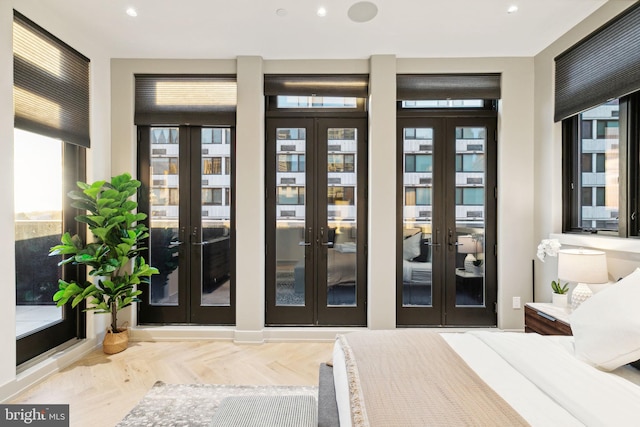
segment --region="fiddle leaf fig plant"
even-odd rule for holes
[[[89,306],[85,311],[93,311],[111,315],[111,329],[114,333],[118,331],[117,312],[139,300],[140,291],[136,285],[149,282],[151,275],[158,274],[158,270],[148,265],[139,253],[145,248],[139,246],[142,240],[149,236],[147,227],[139,221],[146,219],[146,214],[133,212],[139,204],[129,198],[135,195],[140,184],[138,180],[132,179],[130,174],[127,173],[113,177],[110,182],[98,181],[91,184],[77,182],[78,189],[67,194],[73,200],[71,206],[88,212],[75,217],[76,222],[86,223],[93,236],[93,241],[84,243],[78,235],[72,236],[67,232],[62,235],[61,244],[50,248],[49,256],[65,256],[59,265],[69,264],[84,265],[88,268],[88,273],[94,280],[85,280],[81,282],[58,280],[59,289],[52,298],[60,306],[69,303],[75,307],[87,298]]]

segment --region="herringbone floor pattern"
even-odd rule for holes
[[[58,403],[70,404],[71,426],[86,427],[106,427],[115,425],[132,409],[157,380],[172,383],[250,384],[261,385],[317,385],[319,364],[331,359],[332,343],[287,343],[241,344],[219,341],[202,341],[198,342],[133,342],[128,349],[121,353],[108,356],[98,350],[13,399],[11,403],[53,404]]]

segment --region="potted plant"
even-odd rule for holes
[[[130,174],[126,173],[112,178],[110,182],[100,181],[89,184],[82,182],[76,183],[80,190],[70,191],[68,195],[73,201],[71,206],[83,210],[87,210],[87,214],[75,216],[76,221],[87,224],[93,236],[93,241],[84,243],[78,235],[72,236],[67,232],[62,235],[61,244],[50,248],[50,256],[65,256],[59,265],[69,264],[82,265],[88,267],[88,275],[94,279],[81,282],[59,280],[58,285],[59,289],[52,297],[59,307],[69,303],[75,307],[87,298],[89,307],[84,310],[111,315],[111,324],[103,342],[103,352],[110,354],[116,353],[125,349],[128,342],[128,330],[118,328],[117,315],[118,311],[140,300],[138,296],[142,292],[136,288],[142,283],[149,283],[150,276],[159,273],[157,269],[148,265],[139,254],[144,248],[139,246],[142,240],[149,236],[147,227],[139,222],[147,218],[145,213],[133,213],[139,204],[129,199],[137,192],[140,182],[131,178]]]
[[[552,295],[552,302],[554,306],[562,307],[563,308],[567,306],[567,300],[569,287],[567,282],[562,286],[559,279],[556,281],[551,281],[551,287],[553,292]]]

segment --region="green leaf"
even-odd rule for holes
[[[137,208],[138,204],[137,202],[130,200],[128,200],[124,202],[121,207],[122,209],[127,211],[131,211]]]
[[[91,227],[98,227],[102,226],[104,221],[104,217],[99,216],[95,215],[87,216],[89,215],[79,215],[75,217],[75,221],[88,224]]]
[[[97,208],[95,204],[86,200],[77,200],[73,202],[72,201],[71,206],[80,210],[86,210],[96,214],[98,213]]]

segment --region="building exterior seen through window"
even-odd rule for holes
[[[21,337],[62,320],[63,316],[62,309],[57,307],[52,298],[58,287],[58,280],[62,275],[62,269],[57,264],[61,258],[48,256],[49,249],[59,243],[63,228],[62,203],[64,197],[63,182],[62,141],[56,140],[15,128],[14,163],[15,209],[16,305],[16,337]]]
[[[584,229],[601,229],[618,231],[619,201],[619,103],[616,99],[581,113],[579,119],[579,129],[580,135],[579,144],[580,178],[580,226]]]

